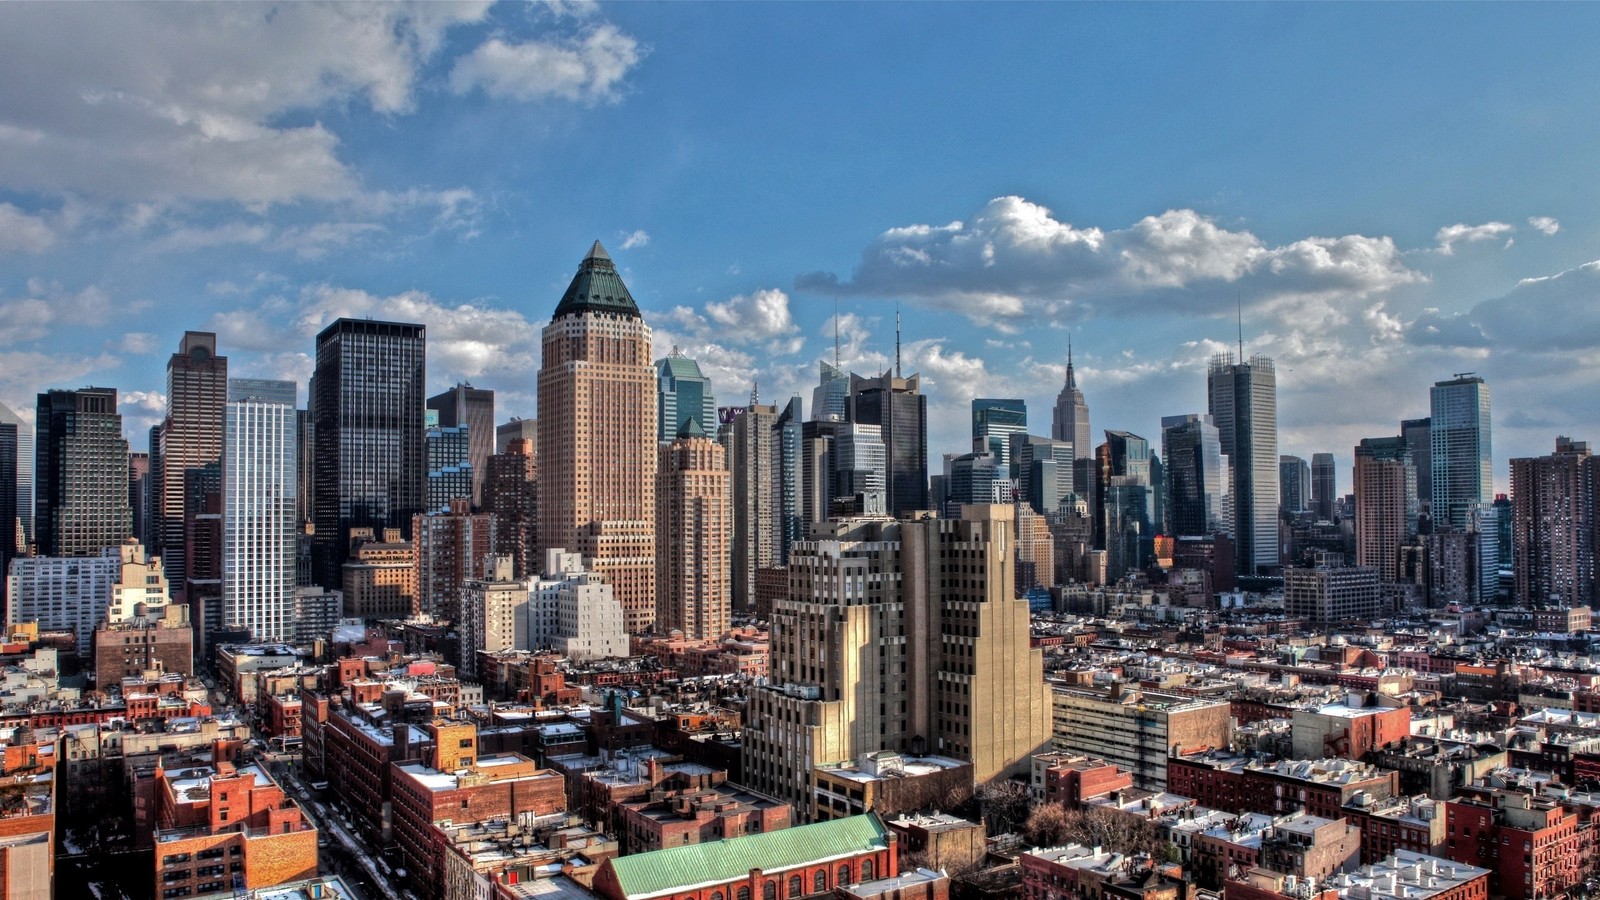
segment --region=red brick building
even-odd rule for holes
[[[1511,790],[1496,789],[1481,795],[1446,802],[1448,858],[1492,870],[1491,891],[1510,900],[1525,900],[1557,896],[1583,881],[1594,851],[1594,829],[1580,827],[1578,814],[1562,807],[1555,799]]]
[[[1399,795],[1399,773],[1346,759],[1290,760],[1262,763],[1232,754],[1210,752],[1170,757],[1167,762],[1167,791],[1196,799],[1201,806],[1237,813],[1254,812],[1280,815],[1300,810],[1327,818],[1338,818],[1346,814],[1344,808],[1362,794],[1372,801],[1388,800]]]
[[[1068,754],[1052,753],[1035,756],[1035,797],[1050,803],[1060,803],[1070,808],[1077,808],[1089,799],[1107,795],[1114,791],[1131,789],[1133,785],[1132,775],[1099,758]]]
[[[778,830],[791,826],[793,815],[790,805],[739,789],[726,781],[725,772],[722,777],[703,787],[652,790],[646,799],[620,804],[617,810],[620,826],[618,831],[624,853],[638,853]]]
[[[212,765],[157,772],[154,888],[156,897],[170,898],[230,890],[240,874],[247,889],[264,888],[315,876],[318,870],[317,832],[298,805],[260,768],[219,761]]]

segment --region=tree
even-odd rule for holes
[[[1021,830],[1028,819],[1031,803],[1027,785],[1008,780],[988,783],[979,788],[977,792],[982,817],[990,834],[1010,833]]]
[[[1025,827],[1025,835],[1032,846],[1045,847],[1057,846],[1066,842],[1070,813],[1061,803],[1045,803],[1035,808],[1028,818]]]

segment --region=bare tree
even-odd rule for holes
[[[1010,780],[987,783],[977,790],[981,813],[990,834],[995,834],[1016,832],[1023,828],[1027,820],[1031,803],[1027,786]]]

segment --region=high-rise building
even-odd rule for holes
[[[1304,459],[1291,455],[1279,455],[1280,508],[1284,511],[1291,513],[1303,512],[1310,508],[1312,487],[1310,467]]]
[[[1417,478],[1417,492],[1419,502],[1425,506],[1431,504],[1432,492],[1432,474],[1431,418],[1426,417],[1419,419],[1409,419],[1401,421],[1401,436],[1407,441],[1412,453],[1412,462]]]
[[[472,500],[475,507],[482,507],[482,491],[489,456],[494,450],[496,441],[493,391],[474,387],[468,383],[459,383],[452,388],[427,400],[428,408],[438,411],[440,428],[465,427],[469,444],[468,457],[472,468]]]
[[[973,452],[959,455],[949,454],[944,455],[944,496],[937,498],[936,508],[942,513],[953,506],[996,503],[1010,500],[1004,467],[996,456],[988,452]],[[1005,498],[997,496],[997,488],[1009,495]]]
[[[424,508],[425,457],[424,426],[426,332],[422,325],[343,318],[331,323],[317,336],[311,403],[315,448],[315,531],[318,583],[329,588],[338,587],[352,529],[410,528],[413,517]]]
[[[849,500],[859,512],[875,515],[885,515],[887,510],[889,453],[882,439],[880,426],[854,423],[841,423],[836,427],[831,454],[834,484],[832,495],[834,502]]]
[[[296,520],[298,527],[302,528],[312,521],[315,508],[315,446],[311,410],[299,409],[296,414]],[[307,575],[305,586],[312,583]]]
[[[224,549],[222,618],[225,627],[248,629],[255,641],[290,641],[295,629],[297,471],[296,466],[297,432],[296,386],[293,381],[230,379],[225,415],[225,441],[222,468],[223,485]]]
[[[345,612],[351,617],[371,619],[403,619],[417,612],[418,575],[415,548],[412,543],[403,539],[399,528],[387,528],[376,534],[372,528],[355,528],[349,538],[348,560],[341,567]]]
[[[533,452],[533,440],[515,439],[510,442],[504,451],[490,457],[484,489],[484,509],[495,516],[495,553],[511,559],[514,578],[525,578],[538,574],[537,509],[537,462]]]
[[[856,761],[864,754],[885,750],[906,753],[932,753],[972,762],[974,779],[981,784],[1021,772],[1050,741],[1051,706],[1042,671],[1042,651],[1030,648],[1028,603],[1014,596],[1015,539],[1012,506],[964,507],[961,518],[837,520],[820,526],[790,554],[788,595],[775,603],[769,683],[752,689],[744,738],[746,783],[806,811],[813,808],[814,772],[818,767]]]
[[[1145,439],[1125,431],[1106,430],[1106,443],[1096,450],[1101,454],[1101,470],[1105,478],[1102,504],[1104,547],[1107,553],[1107,579],[1113,582],[1128,574],[1143,570],[1153,559],[1154,538],[1158,530],[1159,517],[1156,508],[1155,460]]]
[[[686,417],[675,441],[660,448],[656,480],[656,630],[666,633],[676,629],[692,640],[716,639],[727,632],[730,626],[731,539],[734,529],[730,479],[724,447],[705,436],[694,417]],[[754,416],[751,411],[738,418]]]
[[[1172,533],[1179,536],[1201,537],[1227,532],[1223,504],[1226,459],[1222,455],[1219,432],[1209,416],[1196,414],[1163,417],[1161,421],[1166,480],[1168,518]]]
[[[874,378],[865,378],[852,374],[849,419],[856,424],[878,426],[886,454],[887,508],[892,516],[903,517],[928,507],[927,435],[927,397],[919,392],[919,375],[904,378],[889,374]]]
[[[1011,474],[1016,483],[1016,496],[1019,502],[1026,502],[1037,513],[1048,516],[1060,514],[1062,505],[1072,497],[1075,453],[1073,446],[1067,442],[1026,434],[1018,434],[1011,437]]]
[[[426,461],[425,510],[430,513],[448,510],[452,500],[463,499],[473,501],[475,474],[475,465],[471,457],[471,438],[469,426],[429,426],[425,432],[425,455]]]
[[[1432,478],[1431,506],[1433,527],[1476,533],[1477,599],[1484,603],[1494,598],[1498,592],[1499,564],[1498,548],[1499,512],[1493,505],[1490,392],[1483,379],[1466,372],[1448,381],[1436,382],[1431,391],[1430,431]]]
[[[35,430],[4,404],[0,404],[0,441],[9,440],[14,449],[15,461],[9,482],[12,486],[14,507],[9,518],[0,523],[0,553],[9,553],[5,549],[13,544],[19,521],[23,537],[21,545],[13,549],[19,551],[34,541],[35,491]],[[5,490],[4,484],[0,484],[0,492]],[[0,472],[0,480],[6,476]]]
[[[1341,565],[1330,559],[1308,567],[1289,567],[1284,570],[1284,593],[1285,613],[1292,617],[1301,617],[1320,627],[1344,623],[1370,623],[1381,614],[1379,572],[1373,567]]]
[[[1084,396],[1077,386],[1070,344],[1064,386],[1059,394],[1053,412],[1052,439],[1073,444],[1075,459],[1093,458],[1094,446],[1091,436],[1088,408]]]
[[[529,586],[526,580],[517,580],[513,574],[513,562],[510,557],[492,554],[483,561],[482,570],[468,579],[464,585],[463,620],[458,629],[461,642],[461,676],[476,679],[481,676],[477,653],[529,649]]]
[[[157,538],[154,551],[162,557],[167,572],[177,574],[185,572],[184,514],[189,505],[184,493],[186,471],[222,461],[224,407],[228,388],[228,358],[217,355],[217,342],[215,333],[186,331],[177,350],[169,359],[166,369],[167,409],[150,449],[156,499],[153,517]]]
[[[119,582],[124,560],[145,563],[145,548],[131,541],[103,548],[94,554],[69,557],[40,556],[19,558],[10,562],[6,578],[8,583],[6,623],[37,622],[41,631],[61,631],[74,633],[80,656],[87,658],[96,627],[106,621],[113,588]]]
[[[1027,431],[1027,415],[1025,403],[1022,399],[975,398],[971,401],[972,411],[972,430],[973,452],[992,453],[1008,470],[1012,465],[1011,443],[1014,435],[1025,435]]]
[[[538,431],[537,420],[513,417],[509,422],[497,426],[495,432],[495,453],[506,453],[511,441],[523,439],[530,441],[531,451],[536,457]]]
[[[7,408],[0,404],[0,574],[3,574],[5,565],[18,554],[19,549],[25,549],[26,541],[22,533],[18,505],[19,434],[26,429]],[[3,588],[0,588],[0,604],[4,601]]]
[[[803,502],[804,494],[803,456],[804,446],[802,400],[796,394],[779,413],[773,428],[774,523],[776,531],[774,554],[776,566],[786,566],[791,547],[803,537],[805,524]],[[752,591],[751,602],[755,599]]]
[[[843,420],[819,420],[814,418],[801,424],[800,451],[801,507],[802,529],[828,519],[835,494],[834,449],[836,434],[844,427]]]
[[[40,555],[55,557],[98,556],[108,548],[117,548],[131,535],[132,518],[128,500],[128,444],[122,435],[122,419],[117,410],[117,391],[113,388],[88,387],[76,390],[53,390],[38,395],[36,462],[36,539]]]
[[[1233,474],[1231,482],[1234,501],[1234,533],[1240,574],[1256,574],[1263,569],[1279,565],[1278,523],[1278,441],[1275,368],[1271,359],[1259,355],[1238,363],[1230,353],[1214,356],[1208,374],[1209,411],[1219,431],[1222,452],[1228,456]]]
[[[1381,582],[1389,584],[1400,581],[1400,550],[1417,532],[1418,502],[1416,496],[1416,476],[1411,449],[1404,437],[1364,438],[1354,450],[1353,480],[1355,508],[1356,565],[1377,569]]]
[[[609,256],[596,240],[543,331],[543,355],[538,380],[540,478],[539,539],[543,548],[563,547],[584,555],[599,576],[608,579],[634,633],[651,629],[655,612],[655,478],[657,463],[657,373],[651,361],[651,333]]]
[[[461,623],[465,582],[478,575],[484,558],[492,554],[495,544],[495,517],[488,513],[472,513],[469,497],[451,500],[446,511],[415,516],[412,528],[417,570],[417,610],[437,621]]]
[[[677,347],[670,355],[655,362],[657,377],[657,443],[665,444],[674,441],[686,419],[695,418],[703,434],[715,435],[718,427],[717,408],[709,380],[702,372],[697,361],[684,355]]]
[[[782,438],[778,428],[779,409],[775,406],[752,403],[747,408],[730,410],[734,417],[729,424],[728,461],[732,476],[732,603],[735,610],[750,611],[754,603],[756,570],[776,565],[779,530],[776,507],[781,500],[776,469],[781,461],[775,442]]]
[[[850,377],[840,368],[825,362],[819,362],[819,385],[813,389],[812,408],[812,421],[843,421],[847,418],[850,394]]]
[[[1335,517],[1335,508],[1338,497],[1336,483],[1336,467],[1333,454],[1325,452],[1313,453],[1311,466],[1312,472],[1312,509],[1318,520],[1332,522]]]
[[[130,452],[128,461],[129,469],[129,502],[132,520],[132,536],[148,547],[152,540],[149,517],[151,477],[150,468],[150,454],[143,452]],[[0,550],[3,550],[3,537],[0,537]],[[3,509],[0,509],[0,520],[3,520]],[[0,462],[1,470],[4,462]],[[0,499],[1,506],[4,499]]]
[[[1595,517],[1600,496],[1600,460],[1593,456],[1588,443],[1558,436],[1554,453],[1544,457],[1511,459],[1512,515],[1512,557],[1517,599],[1528,605],[1554,604],[1574,607],[1591,605],[1596,598],[1596,536]]]

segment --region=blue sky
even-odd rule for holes
[[[185,328],[217,331],[238,375],[306,378],[315,331],[339,314],[412,319],[430,326],[430,386],[466,379],[499,392],[500,417],[534,414],[539,332],[590,240],[601,239],[616,257],[665,354],[674,344],[702,360],[724,404],[810,393],[818,359],[830,358],[837,301],[846,363],[865,373],[890,363],[896,305],[903,314],[904,370],[923,372],[932,401],[934,455],[965,450],[971,396],[1024,396],[1037,432],[1047,432],[1070,331],[1094,429],[1124,428],[1157,440],[1160,416],[1204,410],[1205,360],[1235,344],[1234,304],[1244,307],[1246,350],[1278,360],[1282,452],[1335,451],[1346,490],[1351,445],[1426,412],[1428,384],[1459,371],[1479,371],[1494,391],[1497,482],[1510,457],[1548,452],[1557,432],[1595,440],[1600,341],[1599,103],[1600,10],[1581,4],[492,4],[488,5],[14,4],[0,6],[0,401],[30,415],[35,391],[93,383],[117,386],[135,447],[163,408],[163,365]]]

